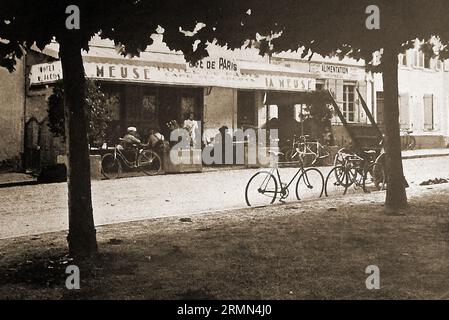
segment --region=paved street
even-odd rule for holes
[[[257,170],[240,170],[207,172],[196,174],[167,175],[151,177],[138,177],[115,180],[93,181],[92,186],[95,224],[100,225],[159,217],[178,215],[187,215],[198,214],[204,212],[245,207],[244,191],[247,181]],[[67,229],[67,188],[66,183],[15,187],[0,189],[0,238],[6,238],[25,235],[30,235]],[[418,184],[425,180],[436,178],[449,178],[449,157],[437,157],[435,158],[414,159],[404,160],[405,174],[412,188],[416,188]],[[280,169],[282,177],[286,179],[293,175],[295,168]],[[294,191],[290,191],[289,201],[295,201]],[[331,168],[322,168],[325,175]]]

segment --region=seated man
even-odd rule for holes
[[[148,144],[149,144],[151,148],[156,149],[160,149],[164,147],[165,143],[165,139],[162,133],[160,133],[158,129],[151,129],[150,132],[150,136],[148,140]]]
[[[124,154],[127,160],[133,162],[131,161],[135,161],[137,154],[137,149],[146,146],[136,137],[137,133],[137,129],[134,127],[129,127],[127,130],[127,134],[121,139],[123,146],[124,150]]]

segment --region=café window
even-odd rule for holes
[[[120,120],[120,94],[118,93],[105,93],[106,100],[106,104],[108,107],[108,112],[110,117],[112,121],[116,121]]]
[[[348,122],[354,122],[356,121],[355,116],[356,118],[355,101],[355,85],[353,84],[345,84],[343,87],[343,115]]]
[[[251,126],[256,125],[256,113],[255,96],[255,92],[247,91],[238,91],[237,97],[238,115],[237,113],[238,127],[250,125]]]
[[[141,110],[142,119],[146,120],[155,121],[156,121],[158,117],[157,114],[157,102],[156,95],[144,95],[142,99],[142,112]]]
[[[185,95],[181,97],[181,115],[185,118],[187,118],[190,113],[195,113],[195,97],[191,96],[187,96]]]

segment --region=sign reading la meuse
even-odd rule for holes
[[[212,86],[247,89],[277,90],[298,91],[307,91],[315,89],[315,79],[311,78],[285,75],[286,76],[276,75],[277,76],[244,74],[233,72],[216,72],[204,70],[197,68],[187,68],[184,70],[165,67],[156,67],[89,62],[85,62],[84,67],[87,78],[100,80],[126,82],[130,82],[199,86]],[[62,78],[62,72],[57,73],[58,77],[48,75],[49,70],[60,70],[60,62],[53,62],[54,68],[44,64],[32,66],[30,77],[31,85],[49,83]],[[51,77],[55,80],[50,81]]]

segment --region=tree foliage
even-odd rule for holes
[[[121,53],[137,55],[153,42],[150,36],[160,25],[164,28],[164,39],[170,48],[183,51],[187,59],[192,62],[207,55],[207,42],[215,42],[231,49],[251,45],[257,40],[260,54],[301,49],[304,57],[313,53],[363,58],[370,63],[373,52],[383,49],[382,62],[379,67],[383,72],[384,81],[387,149],[387,168],[394,181],[389,181],[386,204],[401,207],[406,203],[405,190],[398,178],[402,173],[398,119],[398,109],[397,54],[411,43],[414,38],[429,39],[433,35],[439,35],[443,44],[439,57],[446,58],[449,38],[449,2],[445,0],[330,0],[323,1],[297,0],[182,0],[95,0],[45,0],[39,1],[17,0],[2,1],[0,12],[0,65],[13,71],[17,59],[35,46],[42,49],[54,39],[61,44],[60,55],[64,76],[66,115],[68,122],[69,170],[69,250],[78,253],[97,251],[93,225],[90,187],[89,164],[85,124],[84,103],[84,79],[81,49],[88,50],[88,42],[94,34],[114,40]],[[380,10],[380,29],[370,30],[365,27],[366,7],[376,4]],[[67,16],[65,10],[70,5],[77,5],[81,13],[79,30],[67,30],[65,23]],[[196,29],[199,23],[205,26],[201,30]]]
[[[446,45],[449,38],[448,15],[449,3],[445,0],[327,0],[321,3],[305,0],[250,0],[246,1],[170,0],[162,1],[144,0],[138,1],[132,0],[110,1],[67,0],[30,2],[25,0],[7,1],[0,12],[0,38],[7,39],[7,43],[0,43],[1,64],[12,70],[15,62],[13,58],[23,56],[23,49],[29,49],[34,43],[42,50],[54,37],[59,40],[71,32],[65,28],[65,8],[71,4],[79,5],[81,15],[81,31],[75,32],[83,48],[87,50],[90,37],[97,33],[103,37],[113,39],[123,54],[138,54],[154,41],[149,36],[160,24],[164,29],[164,39],[172,49],[182,50],[190,61],[207,55],[207,41],[234,48],[252,44],[247,39],[256,39],[256,34],[263,36],[259,46],[261,53],[295,50],[302,46],[305,57],[310,53],[348,55],[363,58],[369,63],[373,52],[391,44],[399,46],[410,45],[409,41],[416,38],[428,39],[435,34],[440,35]],[[380,30],[369,30],[364,26],[368,16],[365,11],[369,5],[377,5],[380,9]],[[206,26],[188,36],[179,30],[194,30],[198,22]],[[195,52],[191,45],[196,41],[200,42]],[[281,37],[272,36],[281,32]]]
[[[111,111],[115,103],[112,98],[103,93],[99,85],[91,80],[87,80],[85,89],[86,101],[85,107],[88,120],[88,136],[90,144],[98,144],[104,142],[107,127],[111,120]],[[65,129],[64,106],[64,91],[62,82],[59,82],[54,86],[52,95],[49,97],[48,102],[49,126],[52,133],[56,136],[61,136],[65,141]]]

